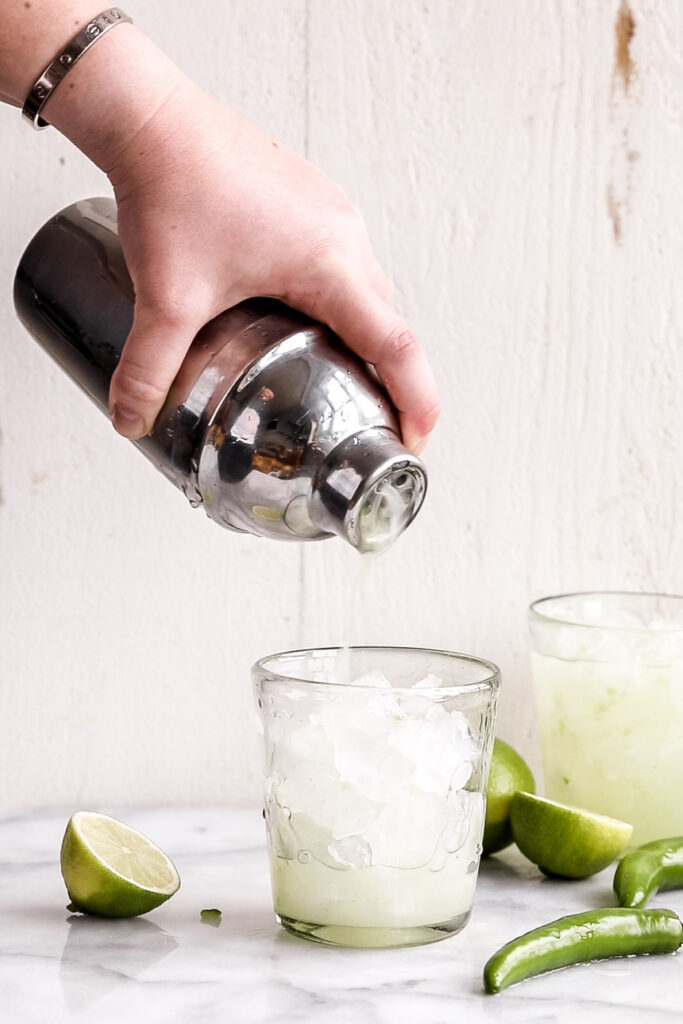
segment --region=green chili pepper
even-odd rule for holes
[[[590,911],[564,917],[527,933],[505,945],[492,956],[484,967],[483,980],[486,993],[496,993],[510,985],[541,973],[570,965],[599,959],[649,953],[672,953],[683,943],[683,925],[676,914],[669,910],[636,910],[620,908],[609,908]]]
[[[683,887],[683,836],[653,841],[637,848],[623,858],[618,865],[614,879],[613,888],[620,906],[632,908],[644,906],[648,899],[652,895],[661,887],[676,888]]]

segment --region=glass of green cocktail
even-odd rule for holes
[[[332,648],[279,654],[261,659],[252,670],[265,746],[265,813],[275,914],[285,929],[304,938],[333,945],[376,948],[422,944],[446,937],[462,929],[470,916],[481,852],[486,790],[500,677],[495,665],[479,659],[439,651],[389,648]]]
[[[683,834],[683,757],[680,750],[683,731],[683,597],[643,593],[593,592],[545,598],[534,603],[530,610],[532,674],[542,752],[545,795],[553,799],[617,818],[634,825],[632,842],[637,845],[658,837]]]

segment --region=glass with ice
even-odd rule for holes
[[[532,674],[542,752],[545,795],[551,798],[621,819],[634,825],[632,844],[640,844],[659,837],[683,834],[683,757],[680,750],[683,731],[683,597],[652,594],[607,592],[575,594],[541,599],[530,607]]]
[[[331,648],[280,654],[264,658],[252,668],[265,749],[265,812],[275,913],[285,929],[308,939],[334,945],[376,948],[420,944],[447,937],[463,928],[470,915],[481,853],[486,785],[494,730],[499,674],[495,665],[475,658],[438,651],[392,648]]]

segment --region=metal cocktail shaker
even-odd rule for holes
[[[273,300],[248,300],[216,317],[195,338],[151,434],[134,443],[195,506],[202,504],[210,518],[231,529],[279,539],[312,540],[338,534],[359,550],[383,549],[413,520],[424,498],[427,476],[422,462],[401,445],[396,412],[369,369],[330,330]],[[16,274],[14,296],[18,315],[31,334],[106,414],[109,384],[133,320],[134,294],[116,231],[116,206],[112,199],[99,198],[79,201],[55,216],[36,234],[23,255]]]

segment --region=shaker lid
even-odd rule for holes
[[[314,485],[312,508],[313,518],[323,528],[340,535],[361,552],[382,551],[389,547],[412,521],[419,510],[426,494],[427,478],[425,467],[419,458],[408,451],[391,428],[370,427],[343,440],[328,456],[318,472]]]

